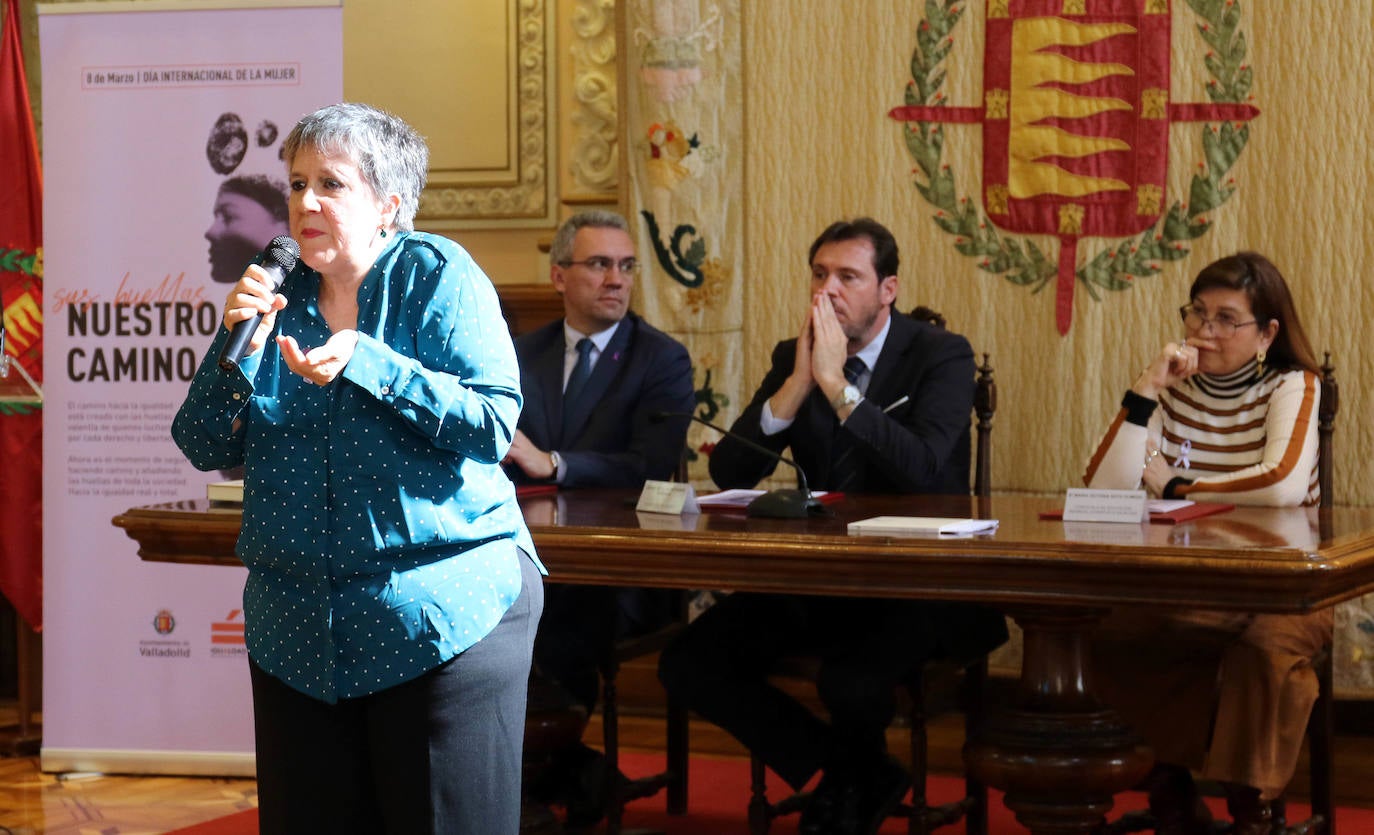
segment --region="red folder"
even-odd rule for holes
[[[1236,505],[1229,503],[1195,502],[1195,503],[1167,513],[1150,513],[1150,523],[1171,524],[1176,524],[1209,515],[1231,511]]]

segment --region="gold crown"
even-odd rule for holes
[[[995,184],[989,186],[986,191],[986,199],[987,209],[990,214],[1003,215],[1008,214],[1009,191],[1007,184]]]
[[[1145,119],[1164,119],[1167,115],[1168,91],[1163,89],[1151,88],[1142,92],[1141,116]]]
[[[992,89],[985,92],[986,119],[1008,119],[1010,92],[1004,89]]]
[[[1075,204],[1065,204],[1060,207],[1059,214],[1059,234],[1078,235],[1082,234],[1082,223],[1085,213],[1085,207]]]
[[[1163,191],[1160,186],[1152,184],[1140,184],[1137,189],[1137,214],[1144,216],[1152,216],[1159,213],[1163,196]]]

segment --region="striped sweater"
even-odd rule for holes
[[[1174,489],[1176,497],[1264,506],[1316,505],[1319,498],[1317,463],[1317,411],[1320,392],[1318,376],[1303,370],[1281,372],[1269,370],[1257,377],[1254,362],[1227,376],[1196,375],[1161,394],[1157,403],[1128,391],[1120,410],[1088,463],[1083,481],[1092,488],[1131,489],[1139,486],[1148,442],[1159,447],[1175,476],[1188,480]]]

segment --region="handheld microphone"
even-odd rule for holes
[[[665,411],[653,413],[650,420],[659,422],[672,418],[685,418],[704,425],[751,448],[791,467],[797,472],[798,489],[777,489],[766,492],[752,500],[746,508],[746,515],[751,517],[774,518],[806,518],[813,515],[820,515],[826,512],[820,501],[811,494],[804,471],[792,460],[750,439],[707,421],[691,413]]]
[[[265,249],[254,261],[268,273],[271,283],[271,291],[275,293],[285,279],[286,274],[296,266],[300,255],[299,245],[290,236],[277,236],[271,240]],[[263,319],[263,315],[259,314],[250,319],[236,324],[221,352],[218,363],[221,368],[227,371],[235,369],[247,351],[251,339]]]

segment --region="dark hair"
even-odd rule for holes
[[[248,198],[258,203],[276,219],[281,222],[288,222],[288,203],[289,193],[285,182],[259,174],[233,176],[223,181],[217,191],[221,194],[237,194]]]
[[[1315,356],[1298,316],[1287,284],[1277,267],[1265,257],[1255,252],[1240,252],[1211,263],[1199,272],[1190,289],[1190,299],[1196,299],[1199,294],[1210,289],[1230,289],[1245,292],[1258,327],[1262,329],[1272,320],[1278,322],[1279,328],[1272,345],[1268,349],[1265,364],[1280,370],[1304,369],[1320,375]]]
[[[824,244],[862,238],[868,239],[873,248],[873,266],[879,282],[887,276],[897,275],[899,265],[899,255],[897,243],[891,232],[884,226],[871,218],[862,217],[847,221],[837,221],[824,230],[811,245],[808,256],[808,264],[813,263],[817,252]]]

